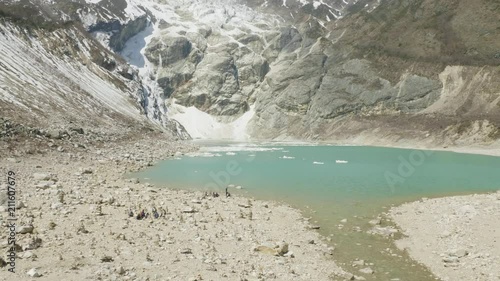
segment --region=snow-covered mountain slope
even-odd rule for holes
[[[116,63],[115,58],[98,47],[90,38],[86,38],[76,27],[65,28],[47,32],[40,30],[31,32],[3,21],[0,25],[0,108],[3,114],[50,125],[57,125],[71,121],[83,123],[89,121],[105,126],[115,125],[119,120],[124,125],[128,123],[140,123],[146,120],[140,113],[140,107],[136,105],[135,93],[138,83],[127,79],[103,67],[114,68]],[[97,60],[101,60],[102,67],[96,63]]]
[[[267,45],[265,38],[279,28],[281,20],[279,16],[265,15],[233,1],[166,1],[161,4],[156,1],[141,1],[138,5],[150,14],[151,24],[128,41],[121,53],[130,63],[138,69],[148,93],[146,111],[157,117],[165,114],[182,123],[193,137],[208,138],[246,138],[246,134],[236,134],[238,126],[245,128],[249,114],[239,117],[249,109],[248,100],[251,92],[263,77],[268,67],[266,59],[260,54]],[[183,87],[183,94],[175,95],[180,100],[168,100],[174,92]],[[206,110],[217,116],[210,116],[195,106],[211,106]],[[216,115],[226,115],[220,118]]]

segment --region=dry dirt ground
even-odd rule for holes
[[[408,250],[411,257],[429,267],[434,274],[443,280],[455,281],[462,280],[500,281],[500,192],[496,193],[427,199],[402,205],[391,209],[390,216],[402,229],[406,237],[396,242],[399,248]]]
[[[0,280],[82,280],[343,280],[353,278],[337,266],[331,258],[332,248],[328,247],[321,236],[313,230],[297,210],[287,206],[244,198],[207,197],[203,192],[178,191],[125,178],[126,174],[146,167],[159,160],[196,149],[184,143],[160,140],[156,137],[141,136],[140,140],[104,143],[98,147],[67,147],[63,149],[52,145],[48,151],[45,145],[31,154],[22,153],[15,149],[11,150],[13,156],[4,155],[0,163],[3,180],[9,171],[14,171],[16,180],[17,220],[16,237],[18,246],[14,275],[8,272],[9,264],[1,268]],[[7,245],[8,228],[3,226],[0,235],[1,257],[8,262]],[[0,223],[6,227],[8,216],[5,207],[1,207]],[[144,209],[150,217],[140,220],[136,218],[137,212]],[[159,218],[153,218],[153,207],[161,214]]]

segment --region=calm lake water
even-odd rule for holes
[[[230,188],[230,192],[262,199],[281,201],[300,209],[316,223],[321,225],[321,233],[332,238],[332,243],[336,248],[334,257],[345,268],[370,280],[389,280],[393,278],[404,280],[434,280],[426,269],[410,260],[404,253],[395,249],[390,240],[365,233],[371,227],[367,222],[393,205],[428,197],[486,192],[500,189],[500,157],[442,152],[373,147],[292,145],[272,143],[263,144],[215,143],[203,143],[201,151],[194,155],[187,155],[174,159],[164,161],[149,169],[134,175],[150,182],[173,188],[191,189],[224,192],[225,187],[231,183],[243,189]],[[361,274],[350,265],[355,258],[365,259],[376,272],[372,277]],[[338,226],[341,219],[347,219],[342,230]],[[354,231],[358,226],[362,232]]]

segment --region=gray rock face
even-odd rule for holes
[[[145,54],[148,60],[158,65],[169,65],[174,63],[182,59],[187,58],[190,53],[192,49],[192,44],[187,38],[183,37],[171,37],[167,35],[162,35],[162,36],[153,38],[147,48]]]
[[[275,62],[260,90],[256,100],[256,117],[252,121],[252,129],[255,134],[261,133],[272,138],[283,134],[288,135],[308,135],[308,131],[320,124],[336,118],[351,115],[369,115],[415,113],[426,108],[438,99],[442,86],[440,82],[416,75],[409,75],[402,78],[397,84],[393,84],[376,73],[369,61],[356,59],[343,61],[339,61],[337,57],[327,56],[328,50],[313,45],[311,53],[297,60],[284,60]],[[262,127],[264,122],[269,125],[267,133]],[[302,125],[298,128],[297,121]]]
[[[237,114],[242,106],[242,99],[237,96],[233,97],[239,90],[239,78],[237,69],[234,63],[234,59],[227,54],[221,53],[215,54],[207,54],[202,62],[198,66],[198,70],[194,77],[192,87],[187,87],[185,91],[177,96],[181,104],[188,106],[194,105],[198,108],[215,115],[232,115]]]

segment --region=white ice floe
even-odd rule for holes
[[[345,160],[344,160],[336,160],[335,162],[339,164],[345,164],[349,162]]]
[[[214,153],[200,150],[195,152],[187,153],[186,156],[191,157],[220,157],[223,155],[219,153]]]
[[[285,159],[295,159],[295,157],[290,156],[286,156],[286,155],[280,158]]]
[[[254,152],[271,151],[275,151],[282,150],[282,148],[272,147],[247,146],[215,146],[211,147],[204,147],[200,148],[200,151],[207,152],[227,152],[229,153],[237,151],[246,152]]]
[[[319,165],[323,165],[325,163],[323,162],[314,161],[313,164]]]

